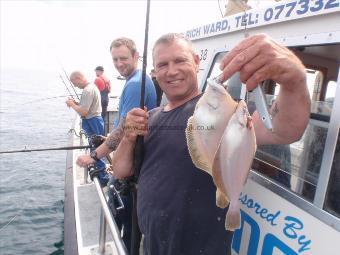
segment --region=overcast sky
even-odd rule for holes
[[[135,40],[142,56],[143,50],[146,8],[146,0],[141,0],[71,1],[49,1],[45,0],[35,1],[22,1],[0,0],[1,62],[1,68],[23,68],[59,71],[62,64],[67,71],[76,69],[85,71],[86,73],[93,72],[94,67],[102,64],[109,74],[113,74],[114,69],[109,51],[109,45],[114,38],[121,36],[126,36]],[[174,0],[170,1],[162,0],[151,0],[149,35],[149,48],[159,36],[167,32],[182,32],[186,30],[221,18],[218,1],[212,0],[200,0],[196,1]],[[224,8],[223,0],[220,0],[221,8]],[[149,60],[148,66],[152,65]]]

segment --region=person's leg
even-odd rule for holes
[[[86,120],[86,124],[89,128],[92,135],[104,135],[104,124],[103,120],[101,116],[97,116]],[[104,160],[100,159],[95,163],[95,167],[100,170],[99,175],[99,179],[101,183],[102,186],[106,186],[107,182],[109,181],[109,177],[107,173],[106,172],[106,164]],[[96,148],[90,148],[91,151],[95,149]]]
[[[130,253],[131,244],[132,224],[132,196],[130,191],[128,191],[126,195],[125,193],[122,197],[123,202],[124,204],[124,208],[121,213],[120,218],[122,222],[124,230],[123,233],[123,239],[124,243]]]
[[[102,101],[101,106],[102,104],[102,113],[101,115],[103,119],[104,123],[105,126],[105,119],[107,111],[108,103],[107,101]]]

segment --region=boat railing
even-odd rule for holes
[[[88,170],[87,168],[83,168],[83,182],[81,183],[86,184],[88,183]],[[86,136],[84,132],[82,132],[82,129],[79,133],[80,138],[79,136],[80,145],[84,145],[84,141],[86,141]]]
[[[117,251],[117,255],[128,255],[128,253],[124,243],[121,237],[120,232],[117,225],[114,220],[106,200],[105,195],[102,189],[99,181],[97,176],[94,176],[93,179],[100,201],[101,205],[100,227],[99,234],[99,246],[97,254],[101,255],[105,255],[106,228],[108,224],[110,231],[112,235],[113,241]],[[91,171],[95,171],[94,167],[91,165],[88,169],[84,168],[89,171],[91,177]]]

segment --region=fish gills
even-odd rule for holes
[[[225,197],[225,199],[230,201],[229,208],[227,213],[225,226],[227,230],[234,230],[240,228],[240,210],[239,197],[247,178],[256,149],[256,141],[254,129],[250,123],[251,119],[245,102],[242,99],[239,103],[235,112],[231,118],[223,134],[213,165],[212,171],[215,184]]]
[[[194,113],[188,120],[186,131],[186,136],[189,153],[195,166],[207,172],[212,176],[212,168],[213,160],[223,133],[226,126],[237,106],[237,104],[231,97],[224,88],[224,87],[218,84],[213,84],[208,86],[206,91],[202,96],[196,105]]]

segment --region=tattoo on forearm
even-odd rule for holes
[[[271,109],[271,115],[273,119],[279,112],[279,110],[278,105],[276,101],[274,101],[272,106]]]
[[[116,150],[122,138],[124,133],[123,129],[125,121],[124,117],[123,119],[122,117],[119,122],[119,123],[118,127],[111,132],[109,136],[105,141],[106,145],[111,149],[109,150]]]

